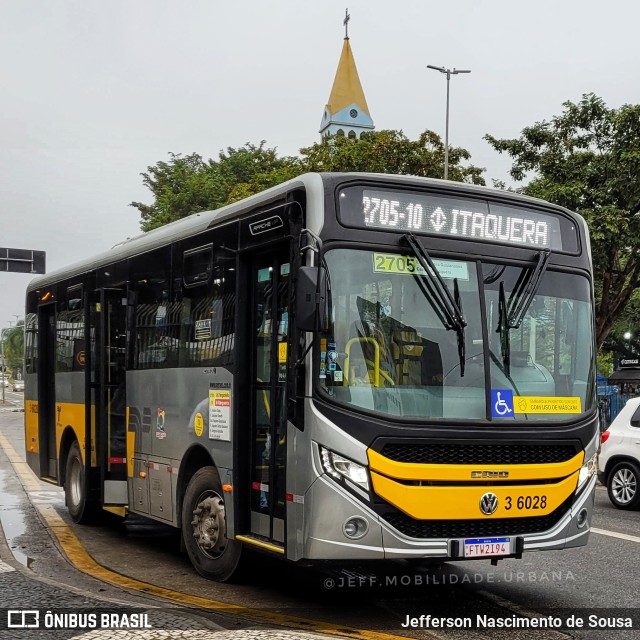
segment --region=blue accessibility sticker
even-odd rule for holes
[[[491,403],[492,417],[497,418],[510,418],[514,416],[513,390],[508,389],[491,389]]]

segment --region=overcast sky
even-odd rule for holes
[[[516,137],[524,127],[559,113],[563,102],[593,91],[611,107],[640,103],[640,58],[637,33],[640,22],[640,4],[634,0],[539,0],[534,3],[509,0],[450,0],[444,3],[421,0],[236,0],[230,3],[211,0],[0,0],[0,246],[46,250],[48,271],[85,258],[139,232],[139,216],[130,201],[150,202],[150,194],[142,185],[140,173],[172,152],[216,157],[221,149],[264,140],[285,156],[320,139],[318,129],[342,47],[344,11],[350,9],[349,37],[375,128],[401,129],[412,139],[428,127],[444,137],[446,79],[443,75],[425,68],[427,64],[473,70],[451,79],[450,143],[470,150],[473,164],[486,167],[485,179],[507,179],[509,161],[495,153],[482,138],[487,132],[499,137]],[[30,276],[0,273],[0,328],[24,314],[24,290]]]

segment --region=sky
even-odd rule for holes
[[[230,2],[211,0],[0,0],[0,247],[46,250],[48,272],[96,254],[141,231],[139,214],[130,201],[152,202],[140,174],[172,152],[216,158],[220,150],[265,140],[282,155],[296,155],[299,149],[319,140],[318,128],[334,77],[344,37],[343,18],[348,5],[350,41],[375,129],[400,129],[413,140],[427,128],[444,137],[446,78],[426,65],[472,70],[451,78],[450,143],[470,150],[472,163],[486,168],[485,179],[508,180],[509,160],[493,151],[482,137],[488,133],[500,138],[516,138],[524,127],[559,114],[565,101],[578,101],[584,93],[594,92],[610,107],[640,103],[640,56],[637,43],[640,3],[632,0],[539,0],[535,3],[510,0],[395,0],[237,0]],[[24,291],[31,276],[0,272],[0,328],[24,315]]]

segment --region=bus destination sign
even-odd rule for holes
[[[574,252],[577,248],[577,230],[567,217],[480,200],[410,192],[361,188],[348,188],[340,192],[340,213],[342,221],[352,226],[392,231],[430,234],[465,239],[503,243],[534,248]],[[571,227],[564,234],[562,227]],[[565,234],[569,242],[562,242]]]

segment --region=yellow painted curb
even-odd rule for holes
[[[55,537],[69,561],[74,567],[90,576],[115,586],[170,600],[184,605],[188,605],[263,622],[268,622],[281,626],[338,636],[366,640],[396,640],[407,637],[346,627],[338,627],[329,623],[250,608],[182,593],[147,583],[122,575],[99,564],[87,551],[72,530],[56,511],[52,505],[36,503],[35,507],[46,525]],[[0,445],[11,462],[20,481],[27,492],[41,489],[32,471],[20,457],[5,436],[0,433]]]

